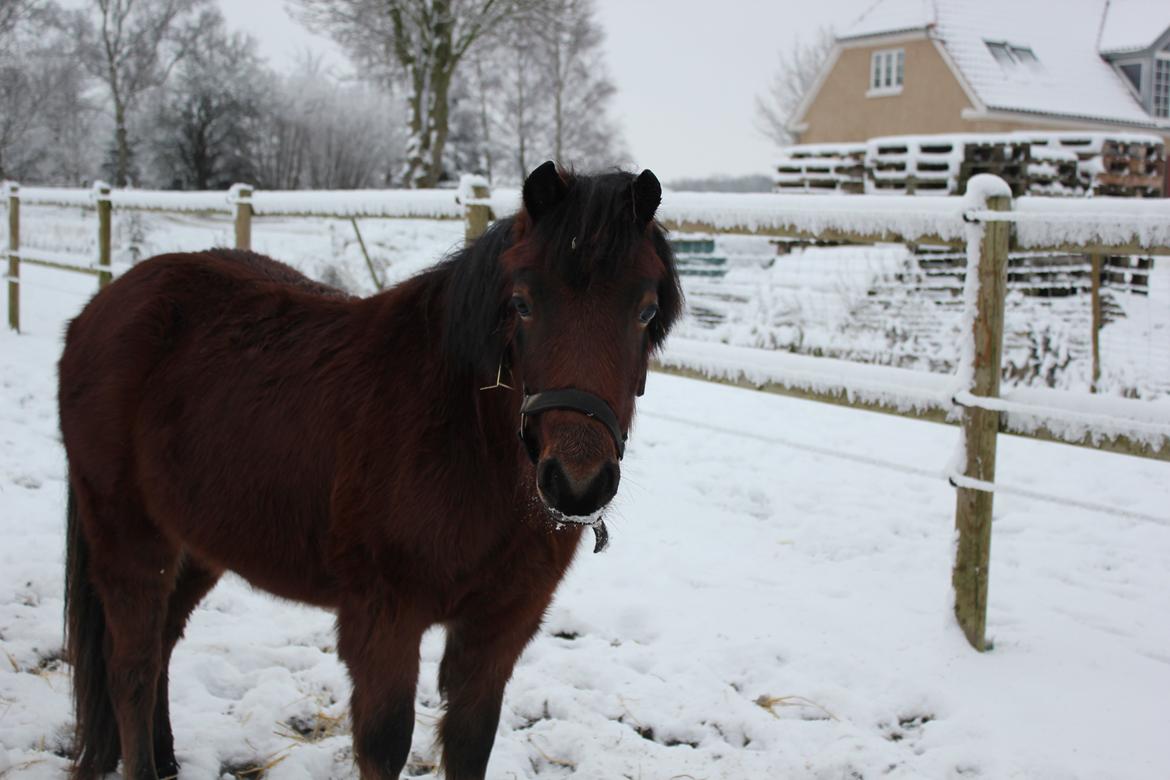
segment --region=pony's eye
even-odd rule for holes
[[[522,318],[528,318],[531,314],[531,309],[523,297],[517,295],[512,297],[511,301],[511,305]]]
[[[639,314],[639,321],[643,324],[648,324],[656,315],[658,311],[657,305],[651,304],[643,309]]]

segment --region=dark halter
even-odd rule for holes
[[[528,416],[552,409],[563,409],[577,411],[597,420],[605,425],[613,437],[619,459],[623,458],[627,436],[622,431],[616,415],[608,404],[602,399],[588,392],[576,389],[568,388],[538,392],[530,395],[526,391],[520,410],[520,421],[519,436],[530,458],[535,465],[539,457],[535,442],[527,435],[526,420]]]

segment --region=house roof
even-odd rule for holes
[[[935,23],[934,0],[875,0],[858,18],[838,35],[838,40],[913,31],[922,30]]]
[[[924,30],[943,45],[966,84],[986,109],[1149,126],[1155,124],[1121,78],[1097,52],[1107,0],[1063,0],[1048,2],[1017,0],[878,0],[853,24],[843,30],[838,40]],[[990,40],[1032,50],[1036,63],[1000,64],[987,44]],[[1149,0],[1111,0],[1120,7],[1127,3],[1144,4]]]
[[[1152,46],[1170,27],[1170,3],[1165,0],[1110,0],[1101,30],[1099,49],[1102,54],[1114,54],[1144,50]]]

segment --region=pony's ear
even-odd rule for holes
[[[634,212],[640,225],[645,225],[652,220],[661,202],[662,189],[659,181],[651,170],[647,169],[642,171],[635,181],[633,186]]]
[[[537,222],[562,201],[567,191],[567,186],[559,174],[554,161],[547,161],[529,174],[523,185],[523,204],[533,223]]]

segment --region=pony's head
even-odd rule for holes
[[[477,243],[482,244],[457,266],[452,315],[478,318],[479,344],[466,344],[486,386],[498,378],[513,388],[520,412],[519,456],[531,461],[540,498],[562,520],[596,515],[615,495],[620,478],[620,464],[634,412],[635,398],[643,392],[651,355],[662,343],[681,310],[682,298],[672,252],[654,216],[661,199],[661,185],[649,169],[638,175],[622,172],[578,177],[546,162],[530,174],[523,186],[523,209],[512,219],[499,222]]]

